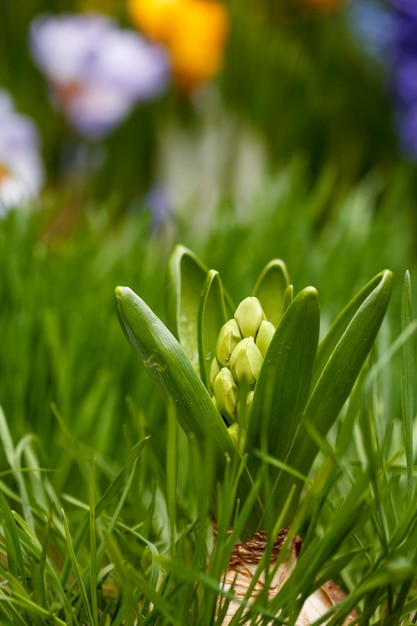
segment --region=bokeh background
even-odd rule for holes
[[[29,0],[25,2],[2,1],[0,85],[12,95],[18,111],[34,120],[40,133],[46,173],[43,192],[80,193],[76,202],[106,201],[118,215],[148,202],[148,193],[158,187],[160,204],[173,205],[174,213],[184,211],[184,205],[191,200],[193,217],[224,197],[250,193],[258,189],[265,171],[275,176],[296,159],[304,161],[306,181],[312,185],[327,172],[333,179],[334,193],[339,193],[371,171],[378,175],[384,188],[395,181],[408,187],[413,196],[414,162],[417,157],[416,86],[416,10],[409,0],[262,0],[258,3],[210,0],[188,1],[139,0],[127,2],[82,0]],[[56,59],[76,54],[76,26],[54,39],[40,29],[34,38],[34,21],[45,15],[64,14],[62,22],[89,12],[107,15],[125,33],[134,33],[165,48],[170,66],[166,84],[148,98],[138,93],[127,111],[102,134],[94,132],[77,120],[77,113],[68,115],[76,83],[88,90],[88,81],[95,81],[94,70],[87,74],[81,64],[69,77]],[[145,69],[132,57],[130,80]],[[97,112],[106,107],[104,96],[96,101]],[[56,61],[51,75],[51,65],[45,58]],[[43,45],[43,59],[36,57]],[[98,40],[97,49],[107,44]]]

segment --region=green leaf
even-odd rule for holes
[[[299,423],[308,396],[318,341],[320,317],[317,291],[312,287],[307,287],[298,294],[286,311],[275,333],[265,358],[255,390],[246,440],[246,452],[248,452],[248,467],[254,477],[261,462],[259,456],[253,454],[254,449],[260,449],[283,462],[286,457]]]
[[[170,257],[168,266],[167,279],[167,314],[168,326],[181,344],[188,358],[197,372],[199,372],[199,359],[197,330],[200,299],[208,269],[193,252],[181,245],[177,245]]]
[[[319,344],[313,375],[312,386],[314,387],[317,382],[337,345],[356,313],[367,299],[375,290],[382,295],[382,305],[387,297],[386,306],[391,293],[392,283],[392,273],[387,270],[378,274],[372,279],[353,297],[336,318],[326,334]],[[385,314],[385,308],[382,316]]]
[[[224,289],[218,272],[214,270],[210,270],[207,274],[200,301],[198,320],[198,338],[199,360],[200,375],[203,382],[209,390],[211,385],[209,384],[211,362],[215,356],[215,352],[217,340],[220,329],[223,325],[233,314],[226,305]]]
[[[73,571],[80,593],[87,619],[89,624],[93,625],[97,625],[97,616],[93,616],[91,607],[85,583],[84,578],[84,574],[76,556],[69,526],[64,510],[61,509],[62,516],[64,524],[66,543],[70,560],[71,560],[73,567]]]
[[[76,536],[73,541],[76,553],[81,549],[82,543],[89,528],[91,523],[91,515],[96,520],[99,518],[113,500],[117,500],[117,504],[116,509],[107,528],[108,533],[113,529],[125,498],[133,476],[139,456],[147,443],[149,437],[145,437],[134,445],[129,452],[124,466],[107,488],[104,493],[96,504],[94,512],[91,512],[84,522],[79,528]],[[70,565],[69,554],[67,554],[67,558],[62,571],[61,578],[64,582],[69,574],[69,567]],[[96,557],[96,563],[100,562],[102,555],[98,554]]]
[[[285,293],[290,282],[288,272],[285,263],[279,259],[274,259],[267,264],[260,274],[254,289],[253,293],[260,301],[265,314],[268,320],[277,328],[285,309]]]
[[[284,293],[284,312],[289,305],[290,305],[294,298],[294,286],[291,284],[289,284]]]
[[[326,531],[323,535],[303,546],[295,567],[291,575],[274,599],[272,605],[276,609],[282,604],[293,602],[297,596],[305,598],[310,592],[311,587],[316,579],[318,574],[329,560],[336,552],[338,548],[352,532],[354,528],[364,523],[369,515],[369,509],[366,505],[367,490],[368,484],[366,476],[361,476],[359,481],[355,482],[349,491],[340,509],[334,512],[333,517],[326,525]]]
[[[15,478],[21,500],[21,504],[24,516],[26,520],[32,529],[35,527],[35,524],[33,515],[29,500],[29,495],[26,483],[21,472],[21,460],[14,445],[6,417],[1,406],[0,407],[0,438],[5,454],[7,460],[10,467],[15,473]]]
[[[403,432],[405,452],[407,464],[408,495],[410,499],[413,492],[414,476],[413,478],[414,466],[413,437],[414,403],[415,359],[414,355],[415,341],[413,336],[404,345],[402,351],[402,360],[401,383]],[[403,332],[413,321],[411,290],[411,280],[409,271],[407,271],[404,277],[402,295],[401,320],[401,325]]]
[[[217,480],[221,480],[227,463],[231,461],[237,467],[241,461],[240,453],[233,442],[221,417],[214,405],[208,392],[200,378],[193,368],[182,347],[169,330],[140,297],[127,287],[116,287],[116,306],[120,323],[131,346],[145,367],[155,385],[165,399],[172,399],[176,408],[179,422],[186,433],[195,439],[201,451],[210,450],[214,456]],[[251,490],[254,482],[245,466],[240,483],[239,499],[243,502]],[[253,509],[248,525],[253,533],[259,522],[262,511],[259,500]]]
[[[2,523],[6,546],[8,563],[11,572],[15,577],[19,577],[25,589],[27,589],[27,584],[26,571],[22,551],[19,540],[15,521],[6,499],[0,491],[0,511],[2,519]]]
[[[348,397],[372,346],[385,314],[392,290],[392,272],[385,270],[379,274],[363,288],[341,313],[331,328],[319,348],[313,378],[314,383],[304,413],[303,419],[297,432],[285,463],[307,476],[319,449],[318,443],[308,435],[308,425],[311,425],[318,435],[324,438],[333,424]],[[284,501],[294,482],[293,477],[281,471],[274,489],[275,496]],[[297,487],[301,489],[302,485],[299,481]]]

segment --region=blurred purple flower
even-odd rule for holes
[[[394,33],[395,27],[392,12],[375,0],[354,0],[348,4],[348,18],[353,35],[360,47],[373,57],[380,60],[384,59],[393,45]]]
[[[364,49],[378,59],[386,68],[389,93],[393,103],[396,128],[401,146],[406,156],[417,161],[417,0],[390,0],[384,4],[375,0],[352,0],[349,9],[349,18],[354,34]]]
[[[417,54],[415,58],[404,57],[401,63],[398,63],[394,73],[394,88],[396,92],[397,99],[401,102],[403,106],[415,106],[417,103]]]
[[[414,3],[414,7],[409,6],[402,0],[392,0],[392,11],[394,18],[394,30],[395,34],[392,51],[394,60],[398,64],[402,62],[404,58],[417,57],[417,38],[416,34],[417,22],[417,3]]]
[[[154,185],[148,192],[144,200],[144,208],[151,210],[151,224],[153,232],[159,232],[164,223],[172,214],[172,202],[165,188],[160,185]]]
[[[391,0],[392,5],[396,11],[401,12],[410,17],[417,19],[417,3],[413,0]]]
[[[75,129],[81,134],[98,138],[107,134],[126,118],[136,103],[154,99],[167,88],[170,71],[168,56],[162,47],[149,43],[133,31],[119,28],[110,18],[97,14],[62,14],[58,16],[44,15],[34,20],[31,27],[30,40],[32,54],[37,64],[46,76],[49,83],[54,104],[61,110]]]
[[[417,102],[411,107],[397,110],[396,119],[397,117],[397,129],[403,151],[406,156],[415,161],[417,160]]]
[[[395,36],[392,48],[391,65],[391,81],[397,126],[400,141],[406,156],[413,160],[417,160],[417,4],[416,0],[391,0],[392,12],[395,22]]]
[[[42,186],[44,177],[43,166],[40,154],[40,145],[38,133],[32,121],[27,117],[17,113],[14,109],[12,100],[8,93],[0,89],[0,218],[11,208],[20,205],[37,196]]]

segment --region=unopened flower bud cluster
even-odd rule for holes
[[[256,297],[247,297],[238,305],[233,318],[227,321],[220,330],[216,347],[216,355],[211,364],[210,381],[214,392],[213,400],[219,411],[225,420],[233,437],[237,439],[238,433],[237,425],[247,420],[253,396],[254,389],[267,351],[275,330],[274,325],[266,319],[265,315],[260,302]]]

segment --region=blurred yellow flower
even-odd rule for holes
[[[174,73],[179,83],[184,89],[189,90],[201,82],[210,78],[218,73],[221,69],[228,27],[228,16],[225,6],[215,0],[128,0],[129,12],[134,23],[149,38],[164,44],[170,50]]]
[[[7,178],[10,174],[10,173],[8,169],[5,165],[0,162],[0,182],[1,184],[2,180]]]
[[[159,42],[168,43],[169,36],[172,29],[172,16],[177,11],[184,11],[191,0],[128,0],[128,10],[133,21],[136,25],[146,36]]]

